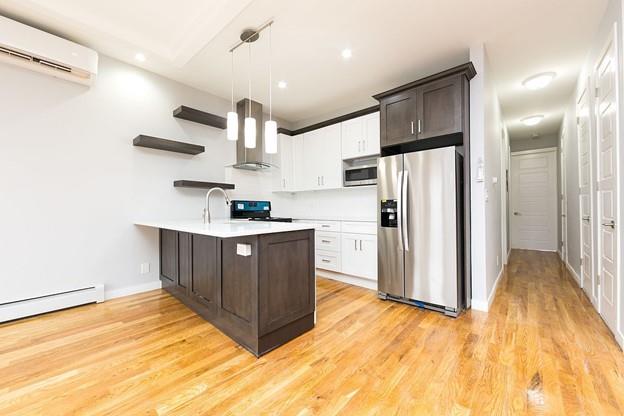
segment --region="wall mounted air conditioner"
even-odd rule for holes
[[[8,63],[56,77],[86,85],[91,85],[97,73],[98,63],[98,54],[93,50],[59,37],[4,17],[0,15],[0,62]]]

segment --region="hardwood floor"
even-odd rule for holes
[[[0,415],[31,415],[246,414],[308,415],[312,414],[497,415],[508,414],[595,415],[624,414],[624,356],[601,320],[554,253],[514,251],[490,313],[469,312],[456,320],[396,303],[379,301],[374,292],[328,280],[318,280],[318,322],[315,329],[258,360],[163,291],[156,291],[0,325]]]

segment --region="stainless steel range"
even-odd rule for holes
[[[252,221],[286,222],[292,222],[292,218],[276,217],[271,217],[271,201],[266,201],[235,200],[231,202],[231,219],[244,219]]]

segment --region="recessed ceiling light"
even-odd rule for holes
[[[521,122],[527,126],[534,126],[538,124],[544,119],[544,115],[536,115],[532,116],[526,117],[520,120]]]
[[[546,73],[541,73],[528,78],[522,83],[524,87],[530,90],[537,90],[542,89],[548,86],[556,76],[556,72],[544,72]]]
[[[351,58],[352,56],[352,50],[348,48],[346,48],[341,52],[342,58],[346,60]]]
[[[135,55],[135,59],[140,62],[145,62],[146,60],[146,56],[142,53],[138,53]]]
[[[285,89],[287,86],[287,82],[282,80],[278,82],[278,87],[281,89]]]

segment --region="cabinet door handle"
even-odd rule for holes
[[[358,152],[361,152],[361,143],[358,139]]]
[[[418,133],[421,134],[422,132],[421,123],[422,125],[420,118],[418,121]]]
[[[415,122],[411,121],[411,133],[413,136],[414,132],[414,123]]]
[[[354,240],[354,250],[357,251],[357,240]]]
[[[286,179],[283,179],[283,188],[286,188]]]
[[[332,242],[329,240],[320,240],[324,243],[330,244]]]
[[[359,240],[359,248],[361,252],[362,250],[362,240]]]
[[[321,185],[325,186],[324,185],[324,176],[321,176]]]
[[[317,186],[320,186],[320,178],[321,177],[317,176]]]
[[[330,261],[326,259],[322,259],[322,262],[326,263],[330,263]]]

